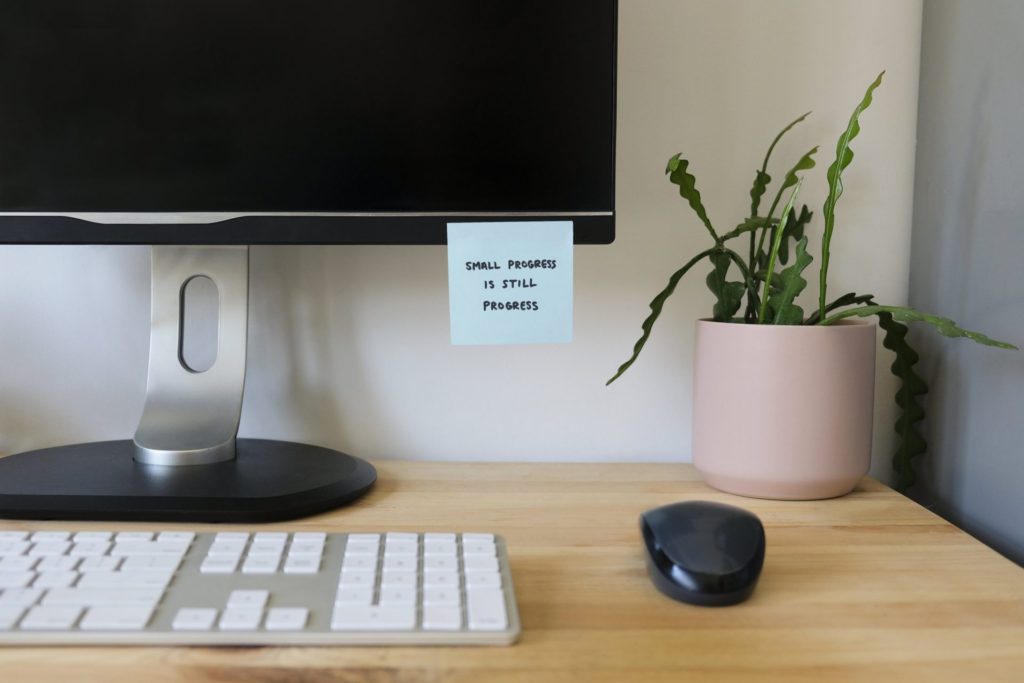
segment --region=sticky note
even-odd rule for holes
[[[451,339],[455,345],[556,343],[569,343],[572,337],[573,225],[571,221],[448,223],[448,250]]]

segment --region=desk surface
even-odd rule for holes
[[[197,682],[287,681],[446,682],[642,682],[771,680],[791,682],[833,680],[1019,681],[1024,667],[1024,571],[938,517],[874,481],[866,480],[850,496],[830,501],[784,502],[740,498],[710,490],[689,465],[495,464],[379,462],[380,482],[370,495],[349,508],[269,529],[491,531],[506,535],[523,626],[521,642],[508,648],[180,648],[0,648],[0,681]],[[654,590],[646,575],[636,519],[644,509],[685,499],[708,499],[739,504],[757,513],[766,525],[768,549],[761,582],[749,602],[730,608],[699,608],[672,602]],[[3,523],[16,528],[110,528],[110,524]],[[170,528],[174,526],[135,524],[118,528]]]

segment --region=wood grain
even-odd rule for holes
[[[380,461],[380,482],[371,494],[350,508],[266,529],[492,531],[506,535],[524,631],[517,646],[497,648],[0,648],[0,681],[215,682],[341,681],[469,683],[730,681],[1024,681],[1024,570],[939,518],[880,484],[867,479],[850,495],[830,501],[786,502],[739,498],[708,489],[689,465],[450,463]],[[709,499],[738,504],[759,514],[766,526],[768,549],[762,580],[750,601],[731,608],[709,609],[674,603],[655,591],[647,578],[637,527],[638,514],[651,507],[686,499]],[[9,523],[7,529],[110,528],[110,524]],[[123,524],[117,528],[176,528],[172,525]]]

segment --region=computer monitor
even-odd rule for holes
[[[277,3],[236,0],[35,0],[0,3],[0,244],[148,244],[153,245],[153,322],[146,404],[135,438],[39,450],[0,458],[0,517],[254,521],[294,517],[340,505],[363,494],[376,480],[373,467],[355,457],[311,445],[236,438],[244,379],[248,288],[248,244],[444,244],[449,222],[572,220],[576,243],[609,243],[614,236],[616,0],[293,0]],[[215,361],[200,372],[183,356],[184,309],[197,278],[212,281],[219,316]]]

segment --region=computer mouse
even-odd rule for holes
[[[641,514],[640,525],[647,552],[647,565],[652,582],[664,594],[676,600],[700,606],[725,606],[741,602],[751,595],[759,578],[765,557],[766,541],[762,523],[752,512],[730,505],[703,501],[691,501],[666,505]]]

